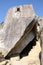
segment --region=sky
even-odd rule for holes
[[[6,14],[9,8],[20,5],[28,4],[32,4],[35,12],[38,16],[43,16],[43,0],[0,0],[0,22],[4,22]]]

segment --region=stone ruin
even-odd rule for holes
[[[37,46],[36,44],[36,39],[37,41],[40,39],[40,29],[42,29],[43,26],[43,24],[40,23],[39,20],[42,21],[42,19],[40,20],[40,17],[39,17],[35,14],[35,12],[34,12],[32,5],[23,5],[23,6],[16,6],[16,7],[13,7],[9,9],[5,19],[5,22],[4,23],[2,23],[3,25],[0,24],[0,53],[3,55],[3,57],[8,59],[12,57],[20,56],[20,58],[24,57],[24,56],[29,54],[31,56],[31,53],[30,50],[32,49],[32,46],[35,46],[36,45]],[[36,53],[36,55],[39,54],[41,52],[41,49],[38,50],[40,52]],[[40,42],[39,42],[39,46],[40,46]],[[27,58],[30,58],[30,57],[27,57]],[[20,60],[20,61],[23,61],[23,60]],[[39,24],[41,24],[41,26]],[[37,47],[38,49],[39,47]],[[33,52],[35,51],[33,50]],[[39,28],[40,27],[40,29]],[[36,47],[35,48],[36,49]],[[40,51],[39,50],[40,50]],[[30,53],[29,52],[30,52]],[[13,64],[12,64],[13,65]]]

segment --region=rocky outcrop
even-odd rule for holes
[[[37,22],[34,20],[35,19],[35,14],[33,10],[33,8],[32,5],[24,5],[24,6],[18,6],[18,7],[14,7],[9,10],[6,17],[3,28],[0,30],[0,49],[1,50],[3,55],[6,56],[14,48],[14,53],[16,54],[16,53],[20,53],[26,46],[35,37],[35,35],[33,31],[31,32],[32,28],[34,27],[35,22]],[[26,40],[28,40],[26,41]],[[22,42],[22,41],[24,41]],[[28,43],[26,44],[26,43]],[[16,46],[18,46],[16,47]],[[27,37],[28,36],[28,37]],[[20,45],[19,44],[20,44]],[[16,49],[17,48],[17,49]],[[20,48],[20,49],[19,49]]]
[[[43,65],[43,16],[41,19],[40,17],[38,21],[40,24],[40,28],[41,32],[40,30],[41,35],[40,33],[41,39],[41,51],[42,49],[41,54],[41,64]]]
[[[40,39],[42,38],[42,34],[40,37],[40,35],[43,29],[43,19],[39,17],[38,18],[34,12],[32,5],[22,5],[24,6],[19,6],[10,8],[8,11],[8,12],[6,16],[5,22],[1,24],[0,25],[0,65],[18,65],[16,64],[21,65],[40,65],[40,57],[39,59],[40,55],[39,57],[41,50],[40,42],[41,44]],[[27,54],[27,56],[23,55],[25,56],[23,56],[21,55],[23,57],[20,57],[20,54],[22,54],[22,52],[25,54],[26,52]],[[28,44],[32,43],[33,44],[30,49],[29,48],[31,46]],[[34,42],[36,44],[34,47]],[[24,49],[26,50],[25,53],[24,52]],[[42,54],[42,58],[43,60],[43,56]],[[29,49],[29,51],[27,51],[28,49]],[[37,43],[36,41],[37,39]],[[42,53],[43,55],[43,52]],[[28,46],[28,48],[27,47]],[[27,48],[27,50],[26,49]]]
[[[0,65],[4,65],[2,64],[7,65],[11,65],[9,64],[14,65],[40,65],[39,55],[41,51],[40,42],[40,40],[36,42],[36,46],[33,46],[33,47],[28,55],[29,56],[26,56],[20,59],[19,56],[13,57],[9,59],[11,60],[7,60],[0,63]]]

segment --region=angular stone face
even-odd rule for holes
[[[19,55],[27,45],[34,39],[35,35],[32,30],[29,35],[28,33],[27,36],[21,39],[12,50],[9,54],[9,55],[14,54],[14,55],[18,53]],[[11,54],[11,52],[12,52],[12,53]]]
[[[14,7],[12,8],[8,12],[5,20],[3,28],[0,30],[0,48],[4,56],[6,56],[11,51],[12,48],[14,48],[19,40],[20,41],[23,35],[25,36],[25,34],[24,34],[26,30],[28,31],[26,33],[28,32],[28,34],[27,35],[29,35],[29,33],[31,31],[35,23],[34,18],[35,18],[35,13],[34,13],[32,5],[24,5],[24,6],[18,6],[18,7]],[[34,35],[32,33],[33,37],[31,37],[31,39],[29,41],[32,40],[34,38]],[[21,52],[23,49],[21,49]],[[23,47],[24,48],[26,45]],[[27,27],[29,28],[27,29]],[[32,23],[32,26],[31,23]],[[29,27],[28,26],[29,26]],[[19,51],[18,52],[19,52]]]

